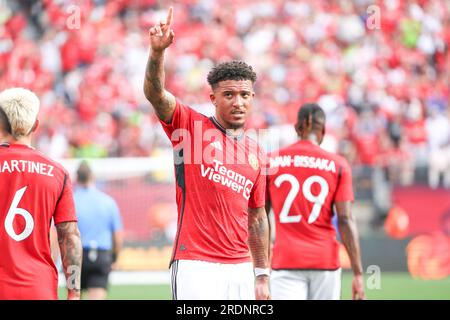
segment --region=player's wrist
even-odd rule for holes
[[[80,300],[81,296],[81,291],[79,290],[68,290],[67,297],[68,300]]]
[[[256,278],[261,277],[270,277],[270,268],[261,268],[255,267],[254,269],[254,273]]]
[[[151,57],[154,58],[158,59],[162,57],[164,54],[166,48],[157,48],[159,49],[152,48],[151,51]]]
[[[363,271],[361,267],[356,267],[354,268],[353,269],[353,273],[355,277],[360,276],[361,276],[363,275]]]

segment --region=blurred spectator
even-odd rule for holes
[[[430,186],[437,187],[440,175],[448,170],[450,76],[448,72],[450,68],[450,2],[445,0],[375,1],[382,15],[380,28],[371,29],[364,24],[369,18],[367,8],[373,1],[310,1],[246,0],[228,1],[182,0],[175,4],[177,37],[172,53],[178,59],[166,69],[166,82],[169,90],[177,96],[185,96],[187,105],[195,100],[200,111],[209,98],[203,78],[212,65],[226,59],[242,59],[253,65],[260,76],[257,85],[258,97],[249,126],[260,128],[281,129],[295,122],[296,106],[318,100],[330,119],[326,147],[345,154],[353,166],[361,165],[368,185],[374,167],[389,168],[388,178],[394,183],[408,184],[420,176],[415,169],[430,166],[429,176]],[[13,85],[30,87],[43,98],[43,127],[54,130],[42,130],[36,143],[58,157],[89,156],[149,156],[156,147],[166,147],[152,110],[145,103],[141,90],[147,46],[148,28],[161,18],[162,12],[159,2],[153,0],[117,1],[78,0],[76,7],[69,1],[46,0],[42,1],[0,1],[0,88]],[[396,172],[394,158],[408,164],[404,172]],[[79,26],[70,23],[79,13]],[[296,137],[292,131],[292,138],[282,137],[287,143]],[[450,178],[446,175],[445,182],[448,187]]]
[[[420,235],[411,240],[407,247],[407,263],[409,272],[414,278],[427,279],[444,279],[450,276],[450,209],[441,217],[441,222],[442,230],[429,235]]]
[[[440,178],[443,177],[443,186],[450,189],[450,121],[449,117],[450,115],[449,111],[442,108],[436,105],[432,105],[430,109],[430,116],[426,122],[426,130],[428,135],[429,157],[429,183],[432,188],[437,188],[440,184]]]

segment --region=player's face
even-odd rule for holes
[[[210,95],[211,100],[216,108],[216,118],[223,127],[227,129],[239,129],[244,126],[252,105],[252,101],[254,96],[253,86],[251,80],[227,80],[219,82],[217,86]]]

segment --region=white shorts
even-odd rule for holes
[[[194,260],[175,260],[171,266],[172,299],[177,300],[255,300],[255,292],[253,266],[252,262],[233,264],[225,264]]]
[[[272,270],[270,282],[271,292],[272,299],[277,300],[339,300],[341,295],[341,268],[332,271],[310,270]]]

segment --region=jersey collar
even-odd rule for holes
[[[314,146],[318,146],[318,145],[309,140],[303,139],[305,140],[301,139],[296,143],[301,144],[308,144]]]
[[[238,141],[242,139],[244,136],[244,131],[238,135],[231,135],[218,121],[214,116],[213,116],[209,118],[212,122],[220,131],[226,135],[226,136]]]
[[[0,144],[0,147],[13,148],[23,148],[35,150],[35,148],[31,146],[23,144],[18,144],[12,143],[4,142]]]

